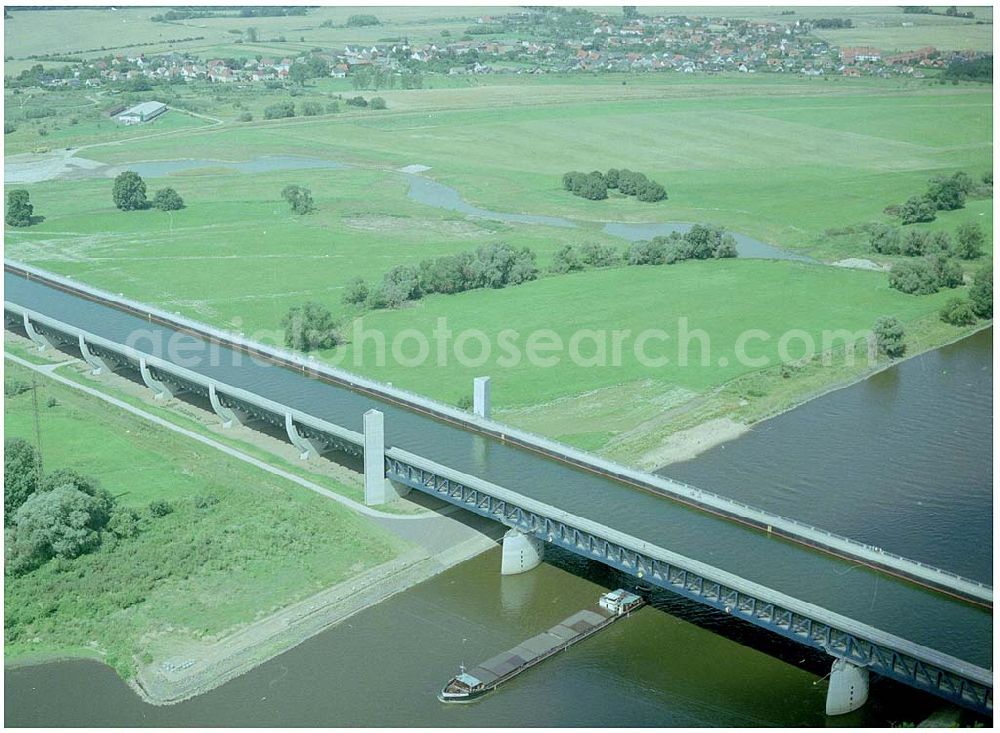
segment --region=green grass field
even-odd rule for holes
[[[414,43],[441,41],[441,30],[448,30],[456,39],[478,16],[510,12],[510,8],[413,7],[403,6],[375,8],[325,7],[314,8],[305,16],[258,18],[227,17],[190,19],[164,23],[151,22],[151,16],[164,13],[169,7],[148,7],[83,8],[18,12],[15,8],[4,25],[5,53],[14,58],[6,64],[6,73],[17,73],[37,62],[26,57],[105,48],[120,52],[163,53],[169,51],[187,51],[204,57],[262,53],[271,56],[290,56],[315,47],[342,47],[346,44],[370,44],[404,36]],[[378,26],[346,28],[347,17],[356,13],[374,13],[382,23]],[[236,44],[237,35],[229,31],[245,32],[250,26],[258,29],[259,43]],[[108,52],[94,51],[83,55],[91,59]],[[184,37],[198,40],[169,42]],[[322,27],[325,21],[333,22],[334,27]],[[276,41],[282,35],[286,41]]]
[[[892,314],[907,322],[942,304],[948,293],[920,299],[889,289],[883,274],[795,263],[733,260],[681,263],[675,266],[622,268],[547,278],[509,290],[481,290],[454,296],[431,296],[404,310],[371,312],[360,321],[364,329],[383,332],[389,345],[404,329],[417,329],[433,344],[432,332],[441,317],[456,335],[468,329],[482,330],[490,339],[493,351],[486,370],[493,377],[493,403],[502,408],[524,407],[565,397],[569,386],[581,393],[648,380],[658,381],[664,393],[672,387],[699,393],[755,369],[738,363],[734,350],[740,333],[750,328],[765,330],[772,337],[746,353],[778,364],[778,337],[793,329],[802,329],[820,345],[822,330],[870,328],[873,313]],[[671,359],[664,366],[642,366],[633,355],[633,341],[624,341],[622,366],[586,366],[599,352],[590,337],[580,342],[581,366],[573,363],[568,351],[556,351],[561,361],[551,367],[535,365],[523,358],[515,365],[505,368],[497,335],[508,327],[522,335],[516,342],[524,353],[527,334],[549,328],[561,335],[565,348],[575,330],[629,330],[634,338],[647,329],[662,329],[670,335],[670,342],[651,341],[646,353]],[[436,356],[423,366],[412,367],[392,362],[384,368],[377,367],[376,342],[367,339],[360,354],[355,344],[348,344],[340,364],[359,369],[391,383],[452,402],[467,393],[473,377],[485,370],[483,366],[464,367],[449,353],[448,380],[442,380]],[[679,344],[679,318],[687,318],[689,330],[702,329],[710,338],[710,358],[703,360],[701,342],[693,338],[685,348]],[[404,361],[417,356],[416,339],[399,345]],[[470,340],[464,352],[474,359],[482,352],[478,341]],[[793,359],[802,354],[790,348]]]
[[[468,201],[494,210],[550,214],[600,221],[711,220],[771,243],[810,252],[825,231],[880,218],[884,207],[901,199],[901,192],[920,192],[931,175],[965,169],[978,176],[991,166],[992,102],[989,89],[977,86],[941,87],[909,82],[862,82],[758,78],[740,83],[730,80],[665,83],[662,77],[615,88],[614,84],[491,85],[458,89],[385,92],[389,111],[265,123],[181,135],[185,154],[233,158],[269,151],[299,152],[374,165],[402,166],[417,162],[432,167],[431,177],[457,187]],[[625,198],[593,203],[564,193],[559,184],[563,171],[613,167],[637,168],[665,184],[671,200],[653,207]],[[107,162],[176,157],[179,140],[169,136],[123,146],[90,149],[87,155]],[[572,121],[573,145],[565,144],[565,124]]]
[[[401,550],[398,541],[333,502],[123,412],[96,399],[37,376],[41,442],[46,471],[68,466],[98,478],[120,503],[144,512],[143,531],[136,538],[103,544],[99,551],[70,561],[52,561],[24,577],[5,579],[5,661],[42,655],[94,656],[102,659],[128,678],[150,639],[168,634],[201,639],[250,621],[387,560]],[[28,392],[5,400],[5,435],[35,441],[32,395]],[[145,514],[145,507],[153,500],[169,500],[175,511],[156,520]],[[29,371],[6,361],[5,379],[32,380]],[[195,497],[212,497],[218,503],[199,507]]]
[[[827,262],[849,257],[871,257],[861,224],[892,221],[882,209],[923,191],[930,176],[964,170],[977,178],[992,166],[992,90],[978,85],[938,86],[911,80],[794,79],[772,76],[684,79],[680,74],[631,77],[549,77],[384,93],[390,109],[193,130],[85,150],[84,155],[109,163],[195,157],[242,161],[264,153],[316,156],[351,163],[352,169],[288,171],[242,175],[215,169],[148,180],[150,191],[169,183],[183,195],[189,207],[179,212],[119,212],[112,207],[109,180],[57,181],[27,186],[43,223],[26,230],[7,230],[7,254],[138,299],[271,341],[280,340],[279,322],[288,308],[309,299],[327,304],[349,332],[354,311],[340,304],[342,288],[354,276],[374,280],[393,266],[501,240],[536,250],[543,270],[558,247],[592,241],[624,245],[600,231],[604,222],[709,221]],[[709,262],[656,269],[633,268],[560,277],[509,290],[433,298],[399,312],[370,314],[366,319],[392,333],[433,323],[437,316],[494,333],[505,323],[553,327],[565,337],[577,326],[640,329],[659,318],[683,315],[713,328],[712,338],[730,342],[742,328],[862,329],[884,314],[914,321],[933,315],[947,296],[915,298],[888,291],[886,275],[774,262]],[[699,395],[746,373],[714,363],[686,371],[537,369],[495,374],[497,405],[517,409],[623,385],[643,383],[663,393]],[[428,176],[455,187],[469,203],[499,211],[564,216],[582,222],[577,229],[486,222],[415,203],[406,197],[406,180],[391,170],[414,163],[431,166]],[[593,203],[561,190],[562,172],[615,166],[642,170],[665,185],[671,198],[654,206],[619,196]],[[361,371],[452,401],[465,394],[474,369],[381,370],[361,364]],[[954,230],[963,221],[978,220],[992,239],[991,200],[978,199],[922,228]],[[289,182],[310,187],[319,211],[303,218],[290,213],[278,193]],[[796,323],[781,301],[789,291],[801,298]],[[341,362],[354,369],[351,345]]]

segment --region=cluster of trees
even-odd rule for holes
[[[985,173],[981,180],[986,189],[982,189],[967,173],[960,171],[951,176],[938,176],[930,180],[925,194],[911,197],[899,207],[890,207],[900,218],[903,225],[907,224],[933,221],[936,217],[936,212],[940,210],[955,210],[964,207],[967,196],[973,193],[990,195],[992,184],[992,172]]]
[[[375,15],[369,14],[351,14],[346,21],[346,27],[355,27],[376,26],[380,25],[380,21]]]
[[[810,21],[813,27],[817,29],[849,29],[853,27],[852,20],[848,18],[844,19],[838,18],[820,18]]]
[[[623,255],[619,250],[613,247],[596,243],[586,243],[578,248],[571,245],[567,245],[557,251],[549,268],[551,272],[562,274],[585,269],[587,267],[607,267],[619,265],[623,262]]]
[[[992,83],[993,79],[992,66],[992,55],[989,55],[970,60],[956,59],[951,62],[942,77],[956,81],[962,80]]]
[[[33,206],[30,202],[28,191],[21,189],[14,189],[7,192],[7,209],[5,217],[5,221],[9,226],[20,227],[29,226],[32,222]]]
[[[383,110],[387,108],[386,100],[381,97],[372,97],[369,101],[359,95],[345,100],[346,104],[362,108],[369,107],[375,110]]]
[[[28,573],[54,558],[72,559],[97,549],[108,536],[122,539],[138,535],[143,517],[133,509],[118,506],[113,496],[99,485],[97,480],[71,469],[61,469],[48,473],[43,473],[40,455],[33,445],[19,437],[5,440],[4,455],[4,485],[5,559],[6,572],[15,576]],[[162,516],[172,510],[168,503],[160,501],[150,505],[149,512],[152,517]]]
[[[151,16],[150,21],[155,22],[172,22],[190,19],[198,19],[228,17],[239,17],[244,18],[265,17],[302,16],[307,14],[308,8],[301,6],[248,6],[237,9],[228,9],[221,11],[184,8],[170,10],[164,13]]]
[[[172,187],[166,187],[157,191],[151,201],[146,199],[147,188],[143,179],[135,171],[124,171],[115,178],[113,186],[113,199],[117,208],[124,211],[144,210],[150,208],[154,208],[164,211],[172,211],[184,208],[184,202],[181,196]]]
[[[898,319],[884,316],[877,319],[873,327],[873,333],[875,337],[876,345],[879,352],[891,358],[899,358],[904,354],[906,349],[904,328]]]
[[[305,61],[301,62],[295,61],[289,69],[289,79],[293,82],[303,85],[309,79],[329,77],[330,72],[330,66],[324,59],[314,54],[307,57]]]
[[[285,344],[290,348],[302,351],[311,351],[332,348],[341,342],[336,322],[328,308],[314,301],[309,301],[300,306],[292,307],[282,319],[281,324],[284,330]]]
[[[466,252],[425,260],[417,267],[405,265],[397,266],[384,275],[379,283],[370,288],[362,278],[357,278],[348,284],[343,297],[344,303],[358,305],[364,304],[372,308],[398,308],[407,301],[421,298],[424,294],[439,293],[450,294],[481,288],[504,288],[536,279],[538,275],[535,253],[527,248],[518,249],[504,242],[481,245],[475,252]]]
[[[335,100],[329,102],[324,106],[321,101],[310,100],[301,102],[299,112],[303,116],[314,116],[338,113],[340,109],[339,102]],[[290,118],[297,116],[293,101],[280,101],[264,108],[264,120]],[[253,120],[251,112],[242,112],[237,119],[242,122],[249,122]]]
[[[283,188],[281,195],[288,203],[294,213],[301,215],[312,213],[315,209],[315,205],[310,190],[294,184],[290,184]]]
[[[957,17],[971,19],[975,18],[973,11],[959,11],[956,6],[951,6],[946,9],[944,13],[935,12],[935,9],[929,6],[903,6],[903,14],[910,14],[944,15],[950,17]]]
[[[400,73],[395,73],[391,70],[375,66],[366,66],[351,70],[350,78],[353,89],[357,90],[368,89],[375,91],[382,89],[393,89],[398,85],[404,89],[418,89],[423,87],[423,76],[419,71],[405,70]]]
[[[589,174],[577,171],[566,172],[563,177],[563,188],[579,196],[593,200],[607,199],[609,189],[616,189],[626,195],[635,195],[640,201],[654,202],[666,199],[667,195],[662,185],[647,178],[644,174],[624,169],[611,168],[605,173],[594,171]]]
[[[889,273],[889,283],[891,287],[905,293],[919,295],[935,293],[942,289],[952,289],[961,286],[964,281],[963,269],[956,260],[945,255],[939,254],[895,263]]]
[[[161,14],[157,14],[150,17],[151,22],[173,22],[190,19],[197,19],[219,17],[236,17],[234,13],[226,13],[213,11],[195,10],[171,10]]]
[[[670,264],[689,259],[733,258],[737,256],[736,240],[721,228],[710,224],[695,224],[684,235],[674,231],[667,237],[655,237],[651,240],[632,243],[628,248],[625,259],[629,265],[655,265]]]
[[[976,272],[967,298],[951,298],[941,309],[940,316],[943,321],[952,325],[961,326],[974,325],[980,318],[987,319],[992,317],[992,263],[987,263]]]
[[[643,173],[633,172],[628,169],[610,169],[605,176],[605,180],[609,189],[616,189],[626,195],[634,195],[638,200],[646,202],[654,202],[664,200],[668,197],[662,185],[648,178]]]
[[[571,171],[563,175],[563,188],[578,196],[592,200],[602,200],[608,197],[608,187],[604,175],[599,171],[594,171],[588,174],[576,171]]]
[[[957,228],[954,243],[950,234],[945,231],[907,230],[905,232],[898,227],[882,224],[871,226],[869,243],[872,251],[879,254],[919,257],[929,255],[953,255],[964,260],[973,260],[982,256],[986,236],[978,222],[967,222]]]
[[[295,117],[294,103],[290,101],[281,101],[267,106],[264,110],[264,119],[277,119]]]

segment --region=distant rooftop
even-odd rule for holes
[[[121,113],[123,115],[134,115],[147,116],[161,109],[166,106],[165,104],[157,101],[149,101],[137,105]]]

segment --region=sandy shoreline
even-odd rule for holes
[[[689,429],[678,431],[669,436],[657,447],[643,454],[637,461],[637,467],[643,470],[654,472],[674,463],[689,460],[704,452],[721,444],[737,438],[750,431],[751,426],[734,420],[729,417],[713,418]]]

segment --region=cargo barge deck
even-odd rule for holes
[[[517,646],[477,665],[468,670],[464,668],[444,686],[438,696],[441,701],[447,703],[464,703],[471,702],[494,690],[508,680],[561,651],[611,625],[645,604],[645,600],[637,595],[620,589],[602,595],[597,605],[592,609],[581,610],[547,630],[523,642]]]

